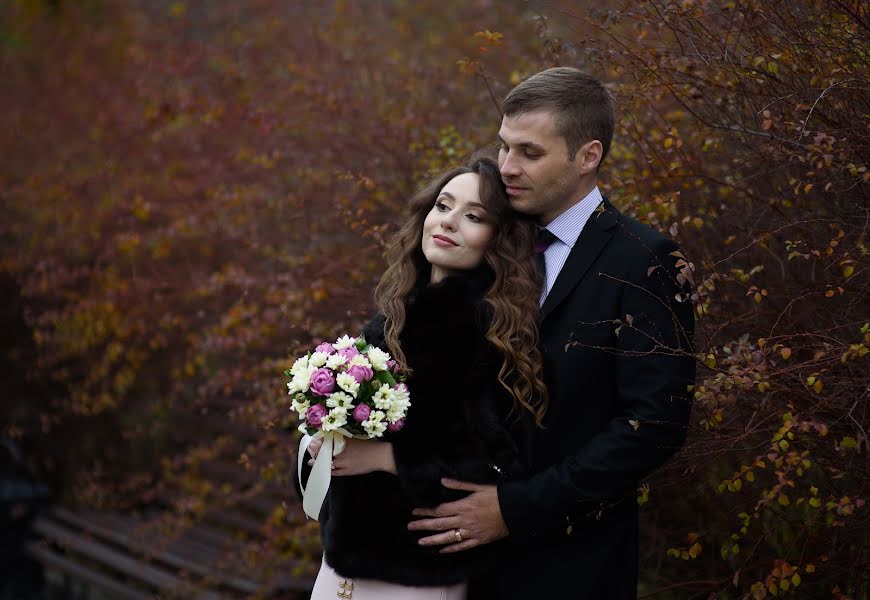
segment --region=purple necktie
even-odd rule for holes
[[[546,228],[539,228],[534,249],[535,253],[535,261],[541,274],[544,278],[545,284],[546,286],[546,271],[545,256],[544,254],[548,247],[557,239],[555,235]]]

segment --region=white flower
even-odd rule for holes
[[[356,338],[351,337],[344,335],[336,340],[336,341],[333,345],[336,351],[353,346],[357,342]]]
[[[406,410],[402,405],[394,404],[388,408],[386,414],[386,418],[388,422],[393,423],[398,420],[406,416]]]
[[[371,368],[371,364],[367,358],[363,354],[358,354],[351,359],[348,366],[358,365]]]
[[[402,407],[407,408],[411,405],[409,392],[407,386],[404,384],[399,384],[391,390],[391,395],[394,402]]]
[[[291,394],[309,391],[311,374],[316,370],[314,367],[307,367],[294,374],[292,381],[287,383],[288,389],[288,393]]]
[[[312,367],[318,368],[322,367],[327,362],[328,354],[324,352],[315,352],[309,357],[308,362],[309,366],[314,366]]]
[[[304,418],[307,412],[310,407],[310,401],[302,395],[300,399],[294,399],[292,403],[292,409],[298,413],[301,418]]]
[[[290,370],[290,374],[295,376],[300,372],[308,368],[308,359],[307,355],[297,359],[294,363]]]
[[[346,373],[339,373],[336,378],[336,382],[338,386],[347,392],[355,399],[360,386],[354,377],[345,372]]]
[[[385,383],[375,391],[372,397],[372,401],[374,402],[376,408],[383,410],[387,410],[393,403],[390,385]]]
[[[341,408],[346,411],[352,408],[353,397],[343,392],[334,392],[327,397],[326,402],[326,406],[330,408]]]
[[[337,371],[339,367],[346,364],[347,360],[343,355],[335,354],[331,354],[327,359],[325,363],[326,367],[334,371]]]
[[[347,414],[346,410],[339,408],[335,408],[323,417],[321,427],[323,431],[334,431],[344,426],[347,422]]]
[[[390,355],[379,348],[372,345],[366,352],[366,354],[373,367],[378,370],[387,370],[387,362],[391,359]]]
[[[386,429],[387,425],[384,421],[385,414],[380,411],[372,411],[368,419],[362,422],[361,424],[370,437],[381,437]]]

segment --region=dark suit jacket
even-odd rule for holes
[[[586,224],[542,308],[540,332],[546,380],[550,396],[549,410],[532,448],[533,477],[499,483],[499,504],[509,531],[510,553],[486,587],[501,599],[554,598],[624,599],[636,597],[638,521],[636,491],[639,481],[673,454],[685,440],[695,363],[692,354],[693,310],[687,286],[678,282],[677,245],[654,230],[622,215],[606,199]],[[474,585],[475,597],[486,597],[481,587]]]

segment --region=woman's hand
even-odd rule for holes
[[[342,476],[359,475],[379,471],[396,474],[396,468],[393,454],[392,443],[350,438],[346,440],[345,450],[333,458],[332,476]],[[320,450],[323,442],[319,439],[311,442],[308,447],[309,453],[315,457]],[[313,465],[313,459],[308,463]]]
[[[307,452],[314,458],[316,458],[319,452],[323,442],[322,438],[318,438],[312,440],[307,447]],[[309,460],[308,463],[309,465],[313,465],[313,460]]]

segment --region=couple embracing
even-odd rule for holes
[[[614,102],[600,81],[571,67],[539,72],[513,89],[504,100],[498,162],[481,157],[434,180],[410,200],[410,216],[388,247],[388,267],[375,292],[379,313],[364,330],[367,341],[389,351],[408,373],[413,402],[405,427],[380,441],[352,439],[335,459],[332,484],[320,515],[324,559],[312,595],[314,600],[540,598],[624,599],[636,597],[638,562],[637,483],[676,451],[685,439],[694,369],[691,347],[693,311],[671,240],[617,211],[598,191],[597,172],[609,149],[614,129]]]

